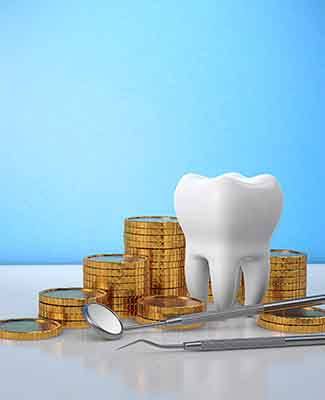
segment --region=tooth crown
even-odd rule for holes
[[[219,240],[223,242],[239,242],[245,241],[246,245],[251,241],[254,247],[256,242],[267,243],[270,238],[281,213],[282,203],[282,194],[276,179],[270,175],[260,175],[252,178],[248,178],[236,173],[230,173],[214,178],[209,178],[193,174],[187,174],[180,180],[175,192],[175,207],[177,216],[184,232],[189,232],[185,239],[190,240],[188,235],[197,237],[203,235],[207,241]]]
[[[234,294],[238,285],[239,268],[243,269],[245,280],[245,291],[248,304],[252,304],[260,301],[267,286],[269,267],[269,243],[274,229],[280,217],[283,199],[280,187],[276,179],[271,175],[264,174],[249,178],[236,173],[229,173],[213,178],[209,178],[194,174],[186,174],[179,182],[175,191],[175,208],[177,217],[186,238],[186,252],[185,269],[187,286],[191,295],[206,300],[207,292],[207,283],[210,274],[214,295],[219,310],[231,305],[234,300]]]

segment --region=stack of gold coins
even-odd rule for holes
[[[107,290],[107,305],[122,318],[126,318],[134,316],[136,312],[136,305],[137,299],[145,294],[145,283],[149,281],[148,265],[148,261],[146,257],[133,256],[122,254],[100,254],[91,256],[84,258],[83,272],[84,288],[97,288]]]
[[[62,325],[57,321],[47,319],[29,318],[18,318],[20,319],[0,320],[0,339],[15,340],[39,340],[51,338],[59,335],[62,331]]]
[[[307,278],[307,258],[305,254],[294,250],[271,250],[270,257],[270,273],[268,289],[265,294],[263,301],[265,303],[288,299],[292,299],[306,296]]]
[[[294,309],[275,311],[271,313],[264,313],[260,315],[257,321],[258,326],[266,329],[284,332],[297,333],[310,333],[325,332],[325,311],[316,307],[307,307],[309,308]]]
[[[144,297],[138,300],[137,309],[136,321],[142,324],[147,324],[156,321],[163,321],[169,318],[176,317],[182,315],[201,312],[205,310],[205,306],[202,301],[190,297],[180,296],[168,296],[155,295]],[[172,329],[184,329],[195,328],[201,326],[201,322],[196,324],[176,326]]]
[[[52,320],[57,321],[65,328],[85,328],[89,326],[85,319],[83,313],[83,307],[85,304],[94,302],[101,303],[105,303],[107,294],[104,290],[77,288],[59,288],[55,289],[49,289],[39,292],[39,317]]]
[[[126,253],[141,256],[147,256],[149,261],[150,278],[147,282],[146,291],[146,295],[182,296],[186,294],[186,290],[184,270],[185,246],[185,239],[182,230],[175,217],[149,216],[126,218],[124,228],[124,240]]]

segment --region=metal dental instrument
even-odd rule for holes
[[[120,350],[127,347],[141,342],[162,349],[180,349],[188,351],[220,351],[231,350],[254,349],[289,347],[304,346],[321,345],[325,345],[325,334],[319,335],[306,335],[298,336],[276,337],[266,337],[244,338],[213,340],[202,340],[185,342],[178,344],[159,344],[149,340],[141,339],[135,341],[120,347],[116,350]]]
[[[112,340],[119,339],[125,331],[156,327],[165,327],[177,325],[184,325],[201,322],[216,321],[247,316],[253,316],[260,313],[293,308],[298,308],[322,304],[325,303],[325,295],[316,295],[307,297],[270,303],[236,307],[222,312],[218,312],[212,311],[186,315],[174,318],[170,318],[166,320],[145,325],[130,325],[124,326],[117,314],[108,307],[104,305],[95,303],[86,304],[83,309],[85,318],[96,331],[107,339]]]

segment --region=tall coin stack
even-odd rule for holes
[[[185,246],[185,239],[182,230],[175,217],[151,216],[145,216],[141,217],[126,218],[124,225],[124,240],[126,253],[139,256],[146,256],[149,260],[149,266],[150,278],[147,282],[146,291],[146,295],[165,295],[182,296],[186,294],[186,290],[184,270]]]
[[[282,250],[271,250],[270,257],[270,273],[268,289],[265,294],[263,301],[265,303],[288,299],[292,299],[306,296],[307,278],[307,256],[303,253],[297,251],[280,249]]]
[[[134,316],[136,312],[136,304],[139,297],[145,295],[145,283],[149,280],[147,262],[147,258],[120,254],[101,254],[90,256],[84,258],[83,271],[84,288],[95,288],[107,290],[107,305],[122,318],[126,318]]]

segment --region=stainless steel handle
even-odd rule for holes
[[[253,316],[264,311],[264,306],[260,304],[254,305],[237,307],[232,309],[221,312],[210,312],[194,314],[182,316],[180,319],[182,320],[181,324],[188,324],[202,322],[215,321],[227,319],[236,318],[244,316]]]
[[[325,303],[325,295],[314,295],[316,296],[312,296],[291,300],[287,300],[283,301],[264,304],[264,312],[274,311],[278,310],[294,308],[298,308],[310,306],[317,305]]]
[[[236,307],[232,309],[221,312],[205,312],[187,315],[180,317],[170,319],[166,321],[168,325],[171,324],[189,324],[201,322],[215,321],[248,316],[253,316],[260,313],[293,308],[299,308],[308,306],[317,305],[325,303],[325,295],[318,295],[295,299],[270,303]]]
[[[304,336],[274,337],[247,338],[216,340],[209,340],[189,342],[184,342],[184,349],[188,351],[218,351],[233,350],[248,349],[271,348],[300,346],[321,345],[325,345],[325,335],[306,335]]]

